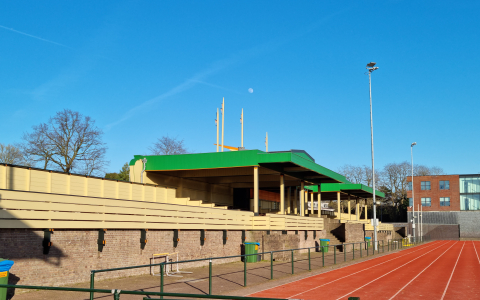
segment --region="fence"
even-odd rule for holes
[[[119,300],[121,294],[130,295],[158,296],[165,300],[170,300],[162,298],[165,296],[185,298],[216,299],[248,300],[286,300],[288,299],[272,298],[246,297],[236,296],[213,295],[197,294],[173,293],[148,292],[146,291],[135,291],[115,289],[90,289],[80,288],[58,287],[39,286],[17,285],[8,285],[0,284],[0,288],[19,288],[23,289],[46,290],[62,291],[81,292],[87,293],[94,294],[92,293],[113,294],[113,300]],[[151,299],[149,296],[143,299]]]
[[[95,274],[106,272],[120,271],[130,269],[159,267],[160,277],[160,293],[164,292],[165,269],[170,265],[177,264],[189,264],[201,261],[208,261],[208,295],[213,295],[212,278],[213,261],[222,259],[239,258],[243,259],[243,286],[247,287],[247,256],[251,256],[256,255],[268,258],[269,266],[266,267],[269,271],[270,280],[274,279],[274,270],[276,268],[283,273],[288,273],[295,274],[295,265],[301,265],[304,270],[312,271],[313,267],[323,267],[343,262],[351,261],[356,259],[393,251],[407,247],[416,245],[425,241],[420,239],[415,240],[401,239],[390,239],[385,242],[384,241],[351,243],[325,246],[308,247],[295,249],[278,250],[253,254],[248,254],[220,257],[215,257],[200,259],[160,263],[98,270],[91,270],[90,287],[93,290],[95,286]],[[287,258],[287,262],[282,262],[278,263],[276,259],[280,258]],[[92,300],[94,296],[93,291],[89,297]],[[297,259],[294,258],[297,253]]]

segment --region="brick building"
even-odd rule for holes
[[[413,190],[414,202],[412,196],[412,191],[411,177],[407,178],[408,184],[407,198],[408,196],[410,203],[408,210],[408,218],[411,223],[412,218],[413,204],[414,206],[416,223],[418,224],[419,217],[418,210],[421,209],[422,213],[421,219],[423,224],[434,224],[441,225],[452,224],[459,225],[459,234],[461,238],[480,238],[480,174],[466,174],[464,175],[447,175],[425,176],[414,176]],[[418,237],[420,228],[417,224],[416,234]],[[426,235],[425,230],[422,234]]]

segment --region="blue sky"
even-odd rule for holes
[[[225,96],[225,145],[240,146],[240,112],[243,107],[245,115],[245,148],[264,150],[265,132],[269,134],[269,150],[303,149],[310,153],[318,163],[334,170],[345,164],[370,165],[370,132],[367,63],[374,60],[379,68],[372,77],[375,151],[376,166],[410,159],[410,144],[415,141],[415,163],[442,167],[446,173],[480,173],[478,154],[480,70],[479,52],[480,3],[474,1],[144,1],[12,1],[2,3],[0,14],[0,95],[2,106],[0,143],[18,143],[23,133],[65,108],[76,110],[95,119],[108,146],[109,171],[116,171],[135,154],[145,154],[156,138],[166,135],[183,139],[191,152],[215,152],[215,111]]]

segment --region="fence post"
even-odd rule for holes
[[[325,265],[325,249],[324,247],[326,246],[321,246],[322,252],[322,267],[326,266]]]
[[[352,246],[352,250],[353,256],[352,260],[356,259],[355,258],[355,251],[354,247],[355,243],[353,243]]]
[[[273,281],[273,251],[271,251],[271,260],[270,264],[271,278]]]
[[[244,287],[248,286],[247,285],[247,256],[245,253],[244,258]]]
[[[362,244],[360,241],[359,245],[360,243],[360,257],[362,258],[363,257],[362,252],[362,248],[363,248],[361,244]]]
[[[367,252],[367,256],[369,256],[369,251],[368,242],[365,242],[366,246],[367,250],[366,248]]]
[[[346,251],[347,253],[346,249],[346,245],[344,244],[343,248],[344,254],[344,262],[346,262]]]
[[[292,274],[294,274],[294,254],[292,249],[291,252],[291,256],[292,270]]]
[[[94,285],[95,271],[93,270],[91,271],[90,282],[90,289],[94,289]],[[94,298],[94,292],[90,292],[90,300],[93,300]]]
[[[382,253],[384,253],[384,240],[382,240]]]
[[[390,240],[387,240],[387,252],[391,251],[390,250],[390,245],[389,247],[390,243]]]
[[[334,245],[334,264],[336,264],[336,248]]]
[[[209,262],[209,295],[212,295],[212,259],[210,259]]]
[[[311,250],[312,249],[308,248],[308,259],[309,267],[309,271],[311,271]]]
[[[164,289],[164,268],[165,264],[163,262],[160,266],[160,293],[163,293]],[[159,297],[161,298],[159,299],[163,299],[163,295]]]
[[[120,298],[120,290],[116,289],[115,291],[114,289],[114,300],[119,300]]]

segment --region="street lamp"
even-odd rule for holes
[[[414,240],[415,240],[416,235],[415,230],[415,218],[414,209],[415,205],[414,198],[414,185],[413,181],[414,177],[413,168],[413,145],[414,147],[417,143],[415,142],[411,144],[411,170],[412,182],[411,180],[412,188],[412,228]]]
[[[377,230],[376,209],[376,205],[375,184],[375,180],[374,157],[374,150],[373,129],[372,106],[372,102],[371,79],[371,73],[379,68],[374,66],[377,64],[374,62],[369,62],[366,67],[368,71],[369,79],[370,104],[370,112],[371,134],[371,145],[372,167],[372,172],[373,194],[373,214],[374,236],[374,249],[377,250]]]

